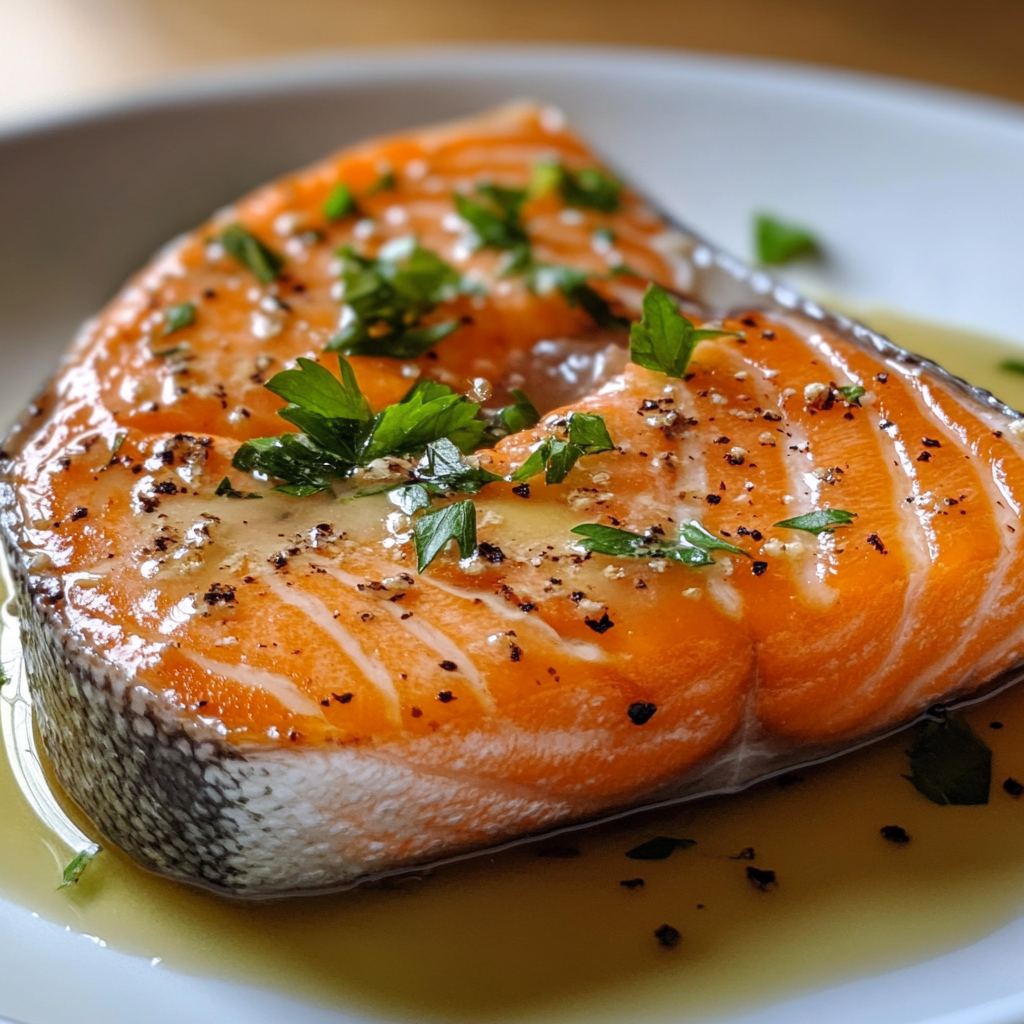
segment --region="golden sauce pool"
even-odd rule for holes
[[[162,967],[278,989],[304,1000],[357,1014],[418,1020],[596,1021],[695,1020],[927,959],[979,939],[1024,912],[1024,798],[1013,798],[1001,785],[1009,777],[1024,780],[1024,688],[1020,686],[966,712],[973,729],[993,748],[993,784],[988,806],[943,808],[930,803],[905,782],[907,735],[736,796],[698,802],[440,869],[423,877],[338,895],[238,904],[149,875],[114,849],[104,849],[72,889],[57,890],[61,872],[73,854],[42,822],[22,794],[6,759],[0,759],[0,894],[52,921],[100,938],[116,949],[161,961]],[[865,319],[895,339],[1024,409],[1024,376],[998,368],[1021,349],[880,312]],[[657,834],[697,841],[662,861],[629,860],[624,852]],[[778,883],[762,893],[747,879],[747,867],[774,871]],[[667,923],[681,934],[674,948],[661,947],[653,933]],[[886,841],[879,829],[899,825],[911,838],[906,844]]]

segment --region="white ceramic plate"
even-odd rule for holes
[[[271,66],[188,82],[126,102],[11,129],[0,137],[0,414],[6,420],[52,367],[79,321],[96,310],[157,245],[260,181],[364,136],[454,116],[525,94],[554,102],[625,173],[691,226],[741,255],[747,255],[750,211],[762,207],[814,225],[831,244],[827,267],[794,281],[801,286],[1022,340],[1020,239],[1024,238],[1024,109],[991,101],[885,81],[779,65],[625,50],[477,49],[386,54]],[[29,1024],[256,1024],[284,1020],[299,1024],[353,1020],[275,994],[176,974],[53,926],[0,899],[0,1011]],[[803,996],[732,1020],[734,1024],[1017,1024],[1024,1020],[1024,917],[972,946],[919,965]]]

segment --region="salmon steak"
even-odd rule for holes
[[[370,141],[260,189],[162,250],[79,335],[54,377],[21,416],[3,443],[0,513],[39,731],[57,779],[104,836],[149,869],[231,895],[261,896],[337,888],[658,803],[740,788],[772,773],[851,749],[914,721],[931,706],[980,695],[1013,678],[1024,658],[1024,420],[994,399],[860,327],[793,298],[677,227],[597,160],[553,109],[520,103],[466,121]]]

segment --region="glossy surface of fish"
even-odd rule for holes
[[[644,805],[745,785],[766,774],[852,747],[912,720],[929,706],[993,688],[1022,661],[1020,500],[1024,469],[1018,415],[924,362],[787,294],[671,226],[628,189],[609,200],[536,185],[538,166],[560,165],[578,185],[597,162],[551,110],[516,106],[477,120],[366,145],[259,191],[162,253],[79,338],[56,377],[8,437],[2,499],[5,539],[16,580],[42,735],[61,781],[108,837],[152,869],[243,896],[329,888]],[[297,498],[231,466],[242,444],[289,429],[266,382],[301,356],[338,371],[328,345],[353,321],[337,252],[346,243],[367,259],[409,236],[457,270],[462,281],[421,316],[423,328],[455,328],[416,358],[353,354],[349,361],[373,411],[400,400],[417,380],[434,380],[497,407],[522,388],[545,413],[538,424],[479,448],[472,464],[506,479],[578,415],[601,415],[614,448],[582,457],[561,481],[495,479],[473,495],[479,544],[465,559],[449,549],[417,572],[416,522],[385,490],[416,476],[416,459],[380,459],[324,492]],[[649,280],[680,295],[697,326],[727,333],[701,341],[681,377],[628,362],[626,321],[637,320]],[[517,242],[474,233],[455,205],[487,184],[530,190],[518,211],[533,265],[584,271],[571,281],[510,266]],[[590,552],[574,528],[593,523],[645,538],[626,554]],[[283,262],[280,269],[224,245],[225,229],[236,222]],[[685,527],[699,540],[707,565],[676,560],[671,544]],[[776,524],[825,510],[847,513],[816,532]]]

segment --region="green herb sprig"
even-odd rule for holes
[[[600,168],[584,168],[578,171],[572,171],[559,161],[544,161],[535,166],[531,188],[536,195],[557,191],[567,206],[578,208],[590,208],[606,213],[614,213],[621,208],[622,183]]]
[[[327,350],[353,355],[375,355],[403,359],[416,358],[458,329],[460,322],[452,319],[430,326],[422,326],[422,320],[442,302],[456,297],[463,282],[459,273],[432,251],[421,246],[413,236],[408,236],[387,242],[374,259],[359,255],[348,245],[340,250],[345,303],[353,317],[326,346]]]
[[[596,414],[570,413],[567,423],[567,440],[553,437],[546,437],[512,475],[511,479],[516,482],[526,481],[543,472],[547,484],[562,483],[580,457],[614,450],[615,446],[610,436],[602,416]]]
[[[454,198],[456,209],[460,217],[470,226],[476,238],[478,247],[502,250],[509,254],[507,262],[503,269],[505,273],[515,273],[526,269],[531,263],[531,250],[529,238],[521,219],[521,209],[527,197],[526,189],[512,189],[490,184],[483,184],[478,187],[476,195],[472,197],[456,194]]]
[[[630,333],[630,359],[639,365],[674,378],[682,378],[685,374],[694,350],[700,341],[731,335],[728,331],[696,328],[692,322],[681,313],[675,301],[658,285],[651,283],[643,296],[641,321],[632,323]]]
[[[943,717],[938,720],[927,721],[918,726],[913,745],[907,753],[910,759],[911,774],[904,776],[917,790],[934,803],[942,805],[979,805],[988,803],[991,781],[992,753],[989,747],[974,734],[966,720],[958,717]]]
[[[220,241],[229,255],[253,274],[260,283],[269,284],[277,279],[284,264],[284,257],[263,243],[248,229],[238,222],[227,226],[220,235]]]
[[[692,567],[697,567],[715,564],[710,552],[718,550],[750,557],[743,550],[711,534],[694,518],[682,525],[675,540],[656,535],[642,535],[600,524],[581,524],[570,531],[584,538],[579,543],[586,551],[618,557],[662,558],[677,561]]]
[[[822,533],[832,534],[835,528],[852,524],[856,514],[842,509],[820,509],[803,515],[775,523],[774,527],[798,530],[810,533],[816,536]]]
[[[821,255],[821,245],[815,236],[805,228],[782,221],[771,215],[760,212],[754,219],[754,242],[758,261],[765,265],[781,265],[802,257],[811,257]]]

